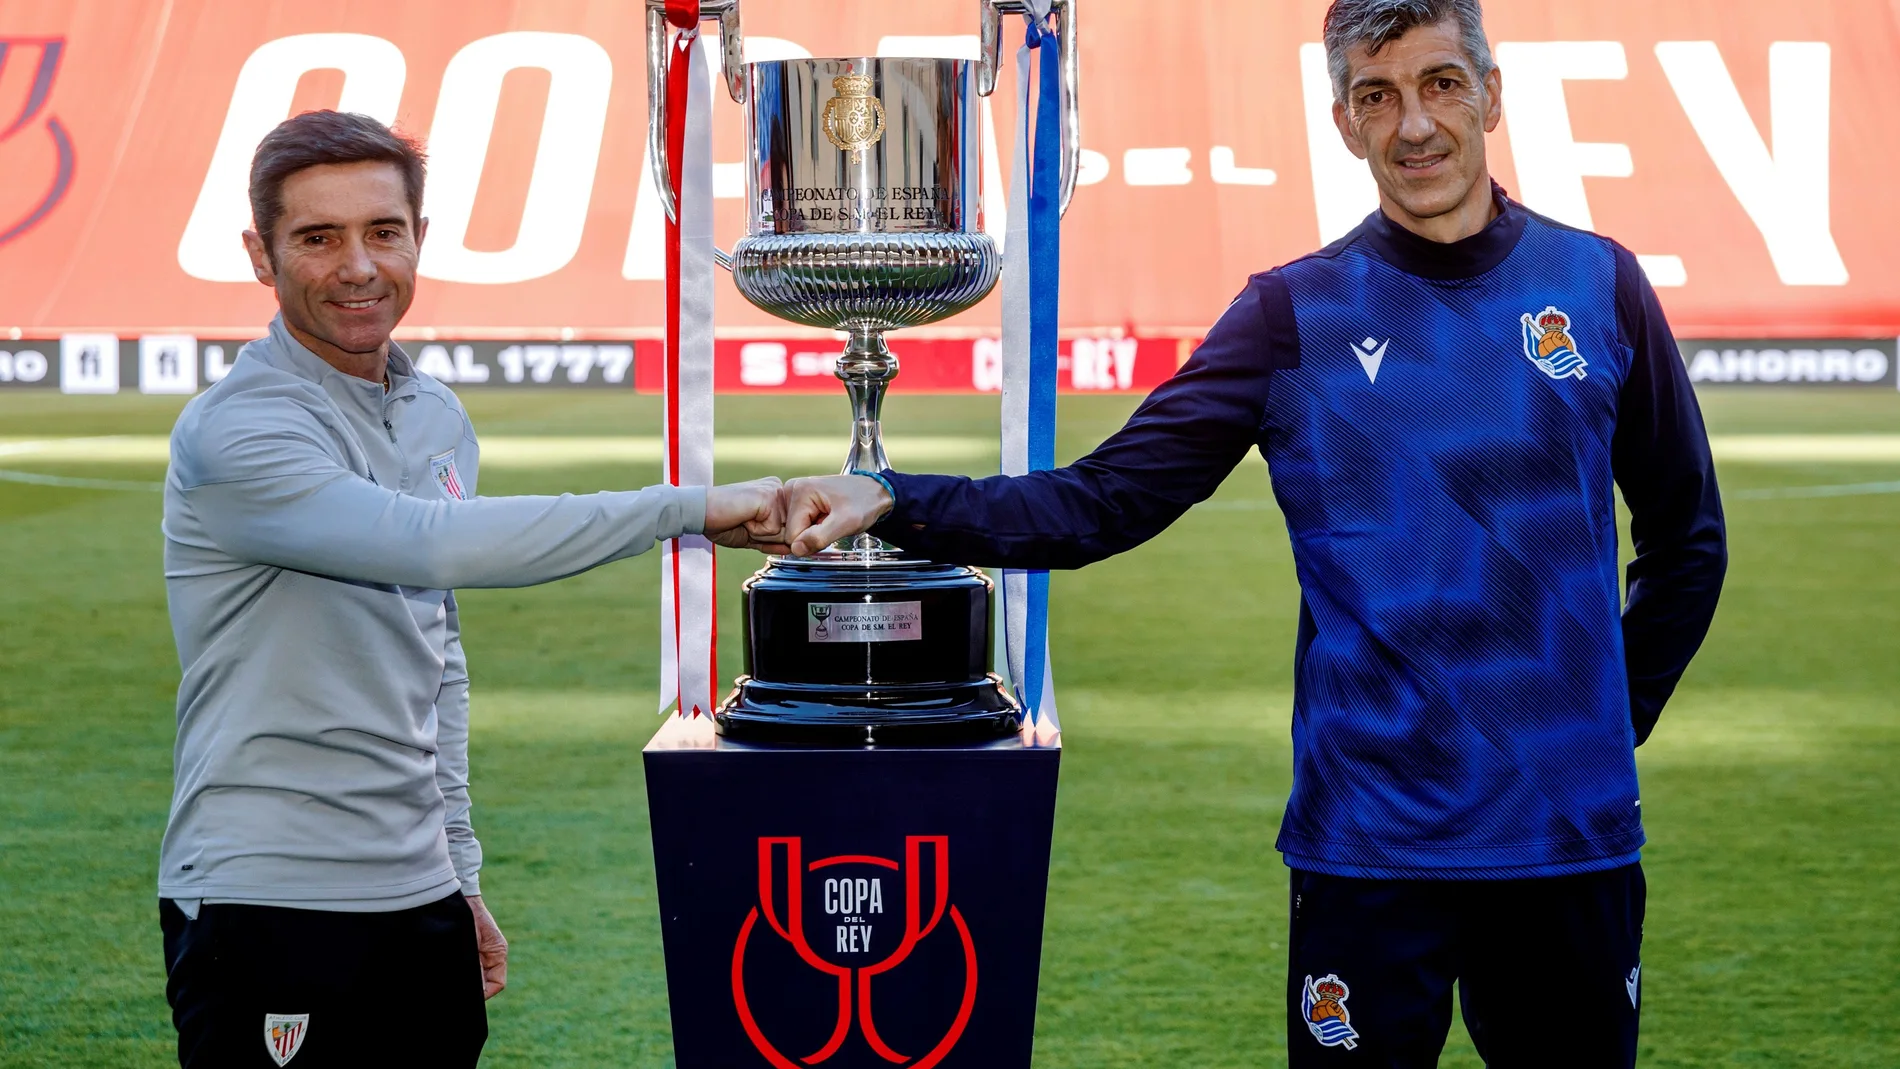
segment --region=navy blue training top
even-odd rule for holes
[[[1122,429],[1087,457],[1059,470],[985,479],[888,473],[897,503],[874,533],[920,556],[990,566],[1073,569],[1138,545],[1210,495],[1251,447],[1262,450],[1289,532],[1303,599],[1295,658],[1294,782],[1278,843],[1290,866],[1328,874],[1378,878],[1523,878],[1599,870],[1634,862],[1644,841],[1634,755],[1709,628],[1726,565],[1723,517],[1702,418],[1663,313],[1633,255],[1609,239],[1557,224],[1497,191],[1500,213],[1481,233],[1448,245],[1417,237],[1378,213],[1325,250],[1252,278],[1179,373],[1151,393]],[[1629,506],[1636,554],[1620,597],[1614,483]]]

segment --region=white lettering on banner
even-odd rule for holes
[[[1070,366],[1072,387],[1077,390],[1128,390],[1132,384],[1139,343],[1135,338],[1077,338],[1072,342]]]
[[[1108,157],[1103,153],[1085,148],[1081,149],[1076,181],[1078,187],[1098,184],[1108,177],[1111,167]]]
[[[840,354],[835,351],[802,351],[793,354],[791,358],[791,368],[793,376],[802,377],[834,376],[836,364]]]
[[[486,365],[475,362],[473,356],[473,347],[469,345],[456,345],[453,350],[455,381],[466,383],[480,383],[488,381],[491,369]],[[628,348],[629,362],[631,358],[631,350]]]
[[[1878,349],[1807,349],[1717,350],[1705,348],[1698,350],[1690,363],[1689,375],[1692,382],[1863,382],[1880,382],[1889,372],[1889,358]]]
[[[1771,151],[1750,117],[1716,44],[1710,41],[1657,42],[1656,54],[1695,131],[1722,176],[1762,236],[1780,280],[1787,285],[1845,285],[1850,277],[1831,233],[1829,177],[1830,46],[1824,42],[1773,42],[1769,49]]]
[[[1653,287],[1679,287],[1685,285],[1687,280],[1686,268],[1680,256],[1670,255],[1637,255],[1637,261]]]
[[[650,154],[643,149],[633,215],[621,271],[622,278],[631,281],[665,281],[665,226],[664,209],[660,201]]]
[[[138,387],[141,394],[194,394],[198,388],[198,340],[192,335],[147,335],[140,338],[139,345],[140,367]]]
[[[1191,150],[1184,147],[1159,147],[1155,148],[1132,148],[1125,150],[1123,157],[1124,181],[1131,186],[1163,186],[1186,185],[1193,181],[1193,173],[1189,166],[1192,156]]]
[[[68,334],[61,337],[61,392],[69,394],[116,394],[120,387],[118,338],[111,334]]]
[[[1215,184],[1269,186],[1277,183],[1277,172],[1268,168],[1242,167],[1237,165],[1235,150],[1229,146],[1215,146],[1210,149],[1209,160],[1209,176]]]
[[[571,345],[532,344],[508,346],[496,353],[496,360],[503,370],[503,378],[507,383],[516,384],[526,381],[543,384],[552,382],[557,369],[565,369],[565,378],[570,383],[578,385],[588,383],[593,369],[600,368],[604,383],[624,383],[634,358],[633,346],[627,345]]]
[[[1630,177],[1633,172],[1632,156],[1624,143],[1574,141],[1563,83],[1568,80],[1621,80],[1627,78],[1627,61],[1622,43],[1614,41],[1553,41],[1545,42],[1500,42],[1495,53],[1507,87],[1502,99],[1521,199],[1530,208],[1572,226],[1592,230],[1594,226],[1583,183],[1583,177]]]
[[[972,387],[978,391],[993,393],[1002,390],[1002,350],[1000,340],[995,338],[978,338],[972,345]]]
[[[1308,147],[1321,245],[1326,245],[1348,233],[1379,206],[1378,191],[1367,164],[1347,149],[1333,121],[1333,91],[1323,45],[1316,43],[1301,44],[1299,55]]]
[[[421,347],[415,358],[414,363],[417,370],[441,382],[448,383],[456,382],[455,367],[445,346],[439,345],[426,345]]]
[[[0,350],[0,382],[13,382],[32,383],[42,381],[49,368],[46,356],[35,350],[28,349],[11,352]]]
[[[431,228],[417,271],[428,278],[466,283],[505,284],[542,277],[565,267],[580,247],[602,142],[612,79],[612,63],[604,49],[590,38],[574,34],[516,31],[477,39],[460,49],[445,68],[430,138],[431,167],[425,205]],[[547,71],[550,78],[539,141],[515,242],[503,251],[478,251],[466,247],[467,233],[493,131],[503,80],[510,71],[531,67]]]
[[[765,342],[745,343],[740,350],[740,383],[747,386],[780,386],[788,379],[788,347],[781,343]]]
[[[206,384],[213,384],[223,379],[231,369],[231,365],[225,360],[225,349],[223,345],[211,344],[203,347],[203,376]]]
[[[241,67],[217,145],[177,250],[178,265],[190,276],[212,282],[254,282],[253,268],[238,235],[251,226],[248,196],[249,170],[259,141],[288,116],[301,77],[311,70],[339,69],[345,76],[337,110],[367,114],[385,123],[394,122],[406,75],[404,55],[391,41],[366,34],[314,33],[273,39],[258,47]]]

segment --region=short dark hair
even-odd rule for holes
[[[1482,79],[1496,67],[1482,25],[1481,0],[1334,0],[1323,19],[1323,39],[1336,101],[1344,103],[1347,98],[1349,67],[1347,52],[1353,45],[1364,44],[1372,55],[1416,26],[1434,25],[1449,18],[1458,21],[1462,46]]]
[[[316,165],[377,161],[395,164],[403,176],[412,225],[419,220],[427,157],[420,142],[366,115],[323,110],[302,113],[279,124],[259,142],[250,171],[249,193],[254,225],[274,263],[273,229],[283,214],[282,185],[291,174]]]

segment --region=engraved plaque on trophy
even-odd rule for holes
[[[746,115],[746,232],[727,258],[737,290],[754,305],[786,321],[848,334],[836,370],[850,401],[854,429],[842,471],[877,471],[890,467],[881,439],[880,406],[899,364],[882,339],[886,331],[936,322],[972,307],[996,285],[1001,258],[982,221],[979,97],[994,89],[1002,12],[1022,8],[1005,0],[981,2],[982,59],[852,57],[741,63],[737,0],[701,0],[701,12],[720,16],[727,87]],[[744,584],[745,672],[713,717],[720,732],[736,738],[792,742],[930,743],[1004,736],[1018,729],[1021,710],[991,669],[993,584],[979,569],[911,557],[867,534],[805,559],[775,558]],[[657,71],[665,55],[665,14],[648,0],[650,150],[669,213],[675,200],[662,146],[665,101]],[[1063,199],[1067,203],[1078,161],[1073,3],[1058,0],[1065,77]]]

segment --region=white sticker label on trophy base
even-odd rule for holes
[[[859,643],[922,640],[921,603],[916,601],[886,602],[809,603],[808,608],[808,640],[812,642],[836,642]]]

